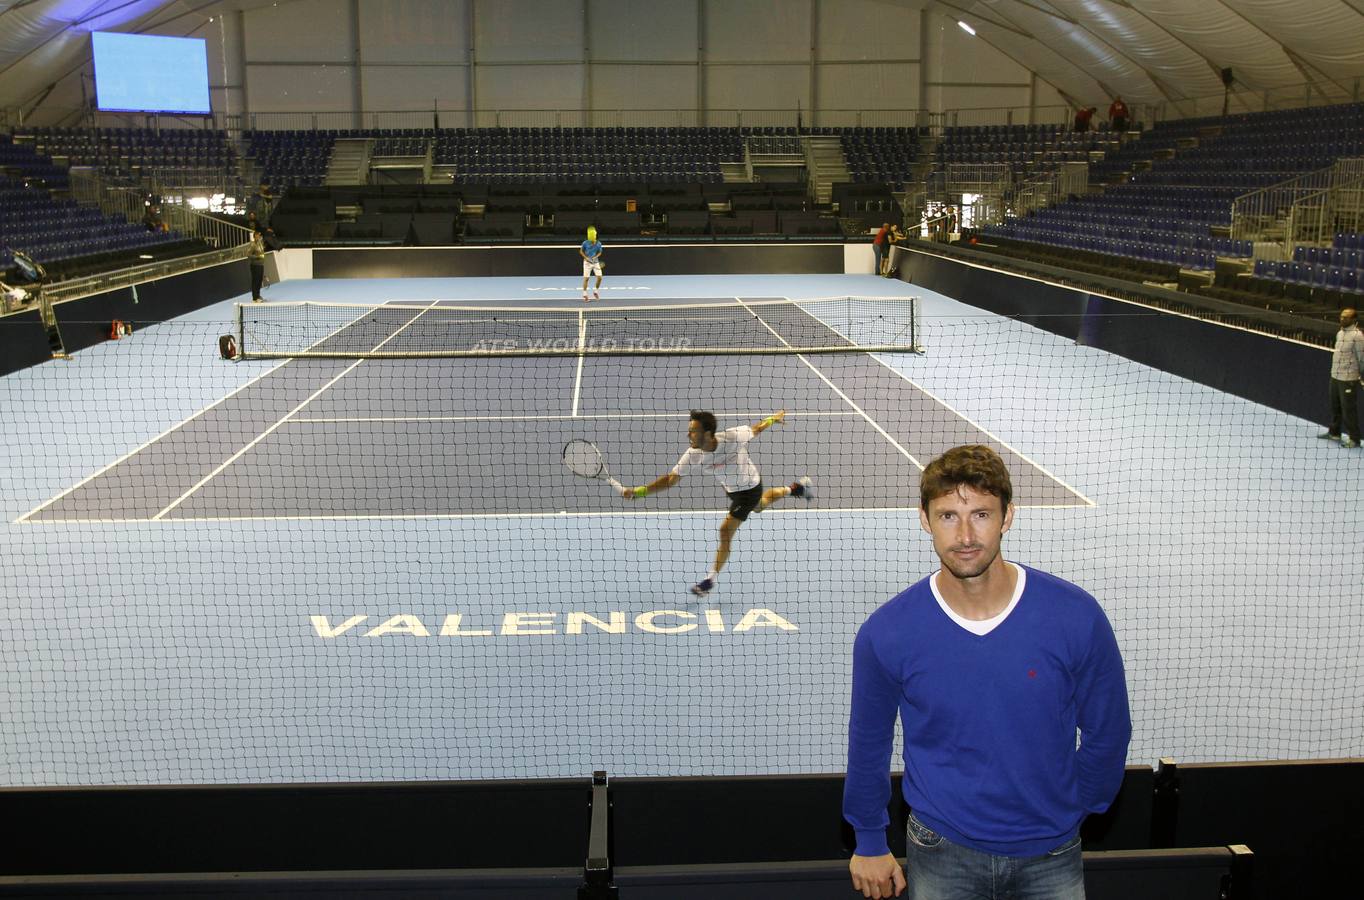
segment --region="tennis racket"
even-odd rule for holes
[[[563,450],[563,461],[567,468],[576,475],[587,478],[604,480],[620,493],[625,488],[610,475],[606,468],[603,455],[598,447],[588,440],[575,439],[566,444]]]

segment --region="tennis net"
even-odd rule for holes
[[[823,353],[857,351],[894,352],[922,351],[918,333],[918,297],[834,297],[800,301],[780,300],[661,304],[644,306],[563,308],[451,305],[438,302],[363,305],[311,302],[237,304],[237,341],[242,358],[418,359],[423,358],[679,354],[683,355]]]

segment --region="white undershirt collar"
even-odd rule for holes
[[[1012,567],[1017,576],[1015,590],[1007,606],[996,616],[983,620],[974,620],[965,618],[956,613],[944,599],[938,588],[938,580],[942,570],[935,571],[929,580],[932,593],[939,606],[950,619],[964,629],[976,635],[981,636],[988,634],[1002,623],[1015,608],[1024,590],[1026,581],[1026,571],[1020,566],[1006,561],[1006,565]]]

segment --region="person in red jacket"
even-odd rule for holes
[[[1121,96],[1116,96],[1109,108],[1108,112],[1111,130],[1118,132],[1122,132],[1127,130],[1130,117],[1129,111]]]
[[[1091,107],[1087,108],[1081,108],[1076,110],[1074,120],[1074,131],[1079,132],[1086,132],[1090,130],[1091,121],[1093,116],[1096,111],[1097,107]]]
[[[873,247],[876,264],[876,274],[884,276],[889,257],[888,251],[889,247],[888,237],[891,227],[890,222],[884,222],[876,233],[873,242]]]

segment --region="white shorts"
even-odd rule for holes
[[[583,277],[586,278],[595,273],[598,277],[602,277],[602,266],[600,260],[592,261],[585,259],[583,261]]]

